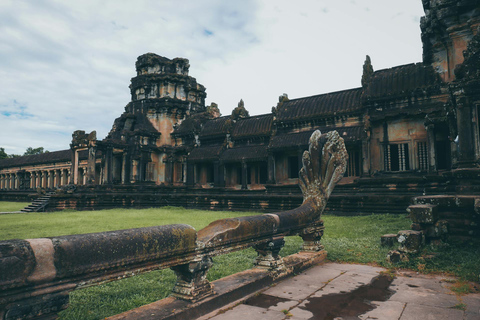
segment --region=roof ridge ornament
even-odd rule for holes
[[[373,67],[371,63],[371,59],[369,55],[366,55],[366,59],[363,66],[363,72],[361,82],[363,88],[365,89],[368,85],[369,84],[372,77],[373,77],[374,71]]]

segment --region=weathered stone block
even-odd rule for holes
[[[408,230],[404,230],[398,232],[397,238],[400,245],[398,250],[408,253],[417,253],[420,249],[424,242],[424,234],[420,231]]]
[[[382,246],[386,246],[390,247],[394,245],[397,241],[397,235],[395,234],[386,234],[382,236],[381,237],[381,244]]]
[[[475,198],[474,205],[474,211],[478,218],[479,215],[480,217],[480,198]]]
[[[389,262],[394,264],[403,261],[407,261],[409,260],[407,255],[405,253],[395,250],[393,250],[388,252],[386,260]]]
[[[419,204],[415,205],[410,205],[406,211],[410,213],[410,217],[414,223],[434,224],[438,219],[438,210],[436,205],[424,204]]]
[[[417,231],[421,231],[422,229],[422,225],[418,223],[412,223],[411,225],[411,229]]]

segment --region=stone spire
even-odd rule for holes
[[[363,72],[361,82],[363,88],[365,88],[369,85],[368,84],[374,73],[374,71],[369,55],[366,55],[366,59],[363,66]]]

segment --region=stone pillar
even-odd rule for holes
[[[122,180],[122,184],[128,184],[130,183],[132,179],[131,178],[132,164],[130,160],[130,156],[128,155],[128,151],[127,151],[123,153],[122,170],[121,178]]]
[[[0,174],[0,189],[4,189],[4,175],[2,174]]]
[[[303,149],[299,149],[298,152],[297,157],[298,155],[298,170],[299,172],[302,167],[303,167],[303,154],[304,150]],[[300,177],[300,173],[298,172],[297,173],[298,177]]]
[[[62,171],[57,169],[57,170],[54,171],[55,175],[55,179],[53,185],[56,188],[60,187],[62,179]]]
[[[14,176],[14,189],[18,190],[19,188],[20,190],[19,186],[20,184],[19,177],[18,173],[15,173]]]
[[[96,140],[90,140],[88,143],[88,156],[87,163],[85,184],[92,185],[96,184],[95,178],[96,174],[96,148],[97,150],[96,144]]]
[[[457,99],[457,117],[458,139],[458,168],[466,168],[474,166],[475,148],[472,147],[474,142],[473,137],[472,112],[470,104],[466,98],[462,97]]]
[[[426,126],[427,132],[427,137],[428,157],[428,171],[431,172],[436,172],[437,170],[436,160],[435,143],[435,139],[434,124],[429,124]]]
[[[53,189],[55,186],[55,170],[51,170],[49,171],[50,189]]]
[[[76,149],[73,149],[71,150],[72,154],[71,175],[70,176],[70,184],[77,184],[78,182],[78,153]]]
[[[105,159],[104,168],[104,179],[103,183],[106,184],[111,184],[113,181],[113,147],[109,146],[106,149]]]
[[[242,173],[242,189],[245,190],[248,188],[247,185],[247,163],[243,159],[241,163]]]
[[[214,186],[217,187],[224,187],[225,185],[225,167],[223,161],[214,161]]]
[[[187,186],[193,187],[194,185],[194,176],[195,172],[194,167],[194,163],[189,161],[187,163],[187,171],[186,180]]]
[[[84,167],[83,169],[82,167],[83,173],[82,177],[83,175],[83,178],[82,185],[86,185],[87,183],[87,172],[86,174],[87,169]]]
[[[268,156],[267,167],[268,173],[268,177],[267,184],[275,184],[275,158],[273,154],[274,153],[269,153]]]
[[[167,160],[165,164],[165,182],[168,184],[172,185],[174,180],[173,178],[174,164],[173,159],[171,156],[167,156]]]
[[[370,135],[370,131],[367,131],[367,138],[362,140],[362,171],[363,169],[362,175],[369,175],[370,173],[371,168],[370,159],[370,143],[371,139]]]

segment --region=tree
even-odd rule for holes
[[[5,152],[4,148],[0,148],[0,159],[3,159],[8,158],[8,154]]]
[[[35,155],[40,154],[47,153],[50,151],[44,149],[43,147],[34,148],[30,147],[28,147],[23,155],[25,156],[30,155]]]

